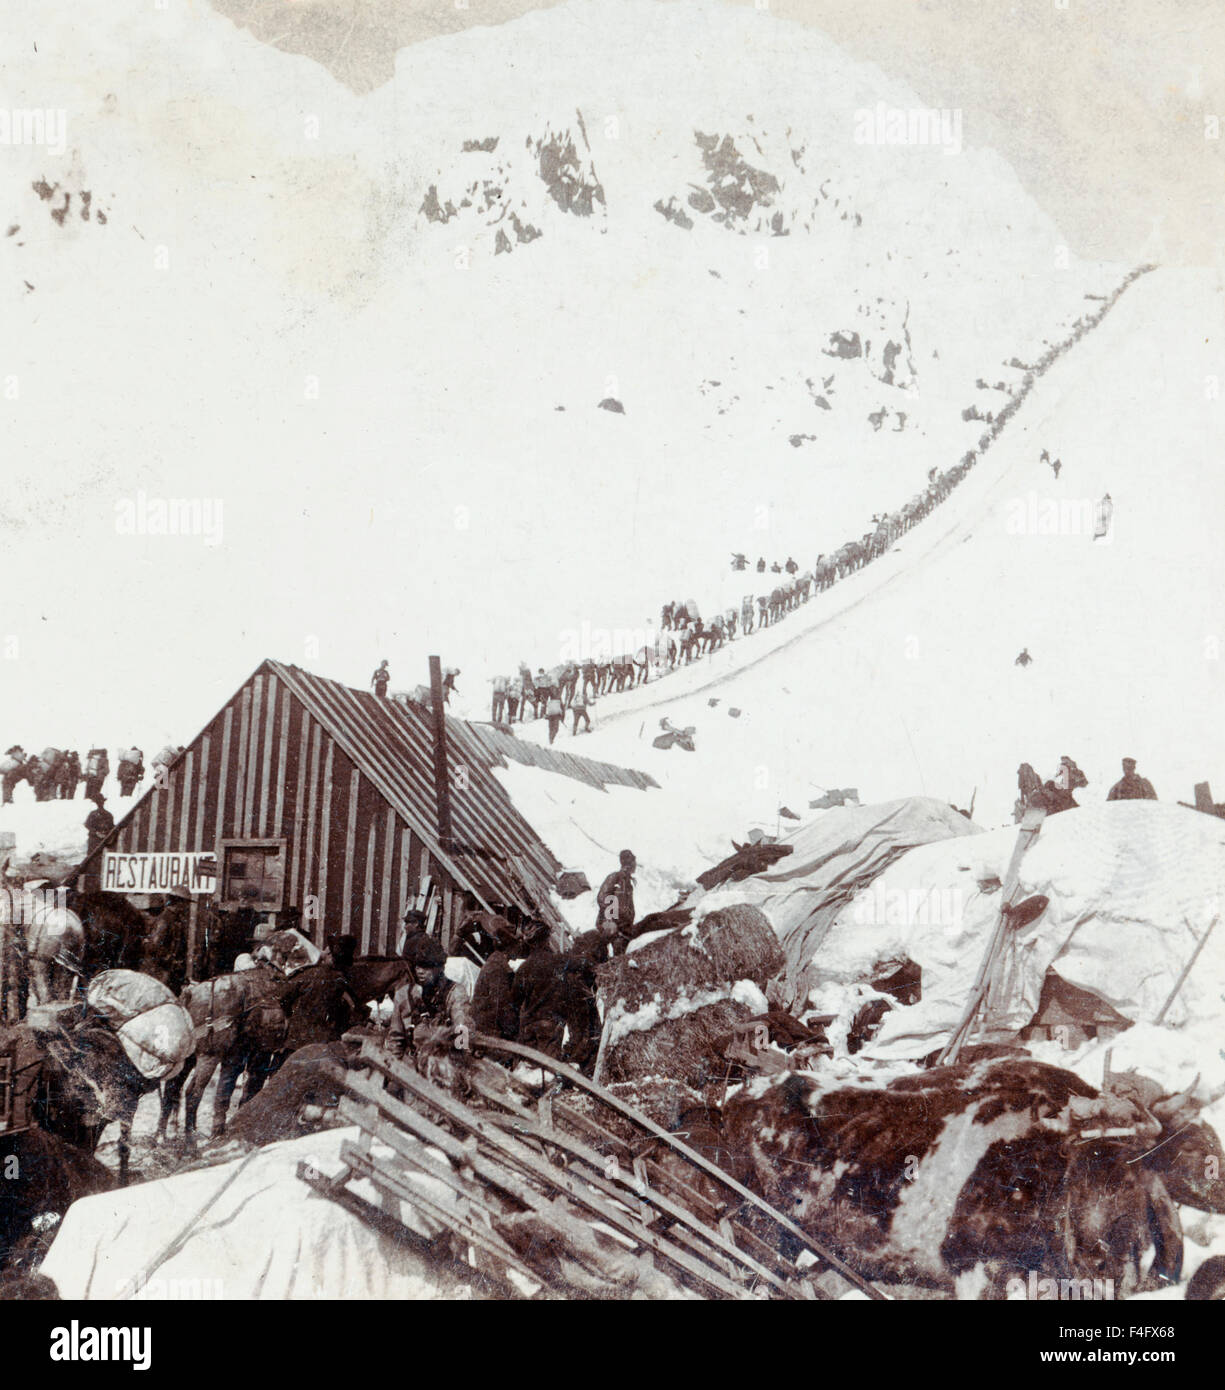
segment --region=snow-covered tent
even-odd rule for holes
[[[1137,1024],[1163,1023],[1189,1034],[1217,1019],[1225,983],[1225,932],[1213,932],[1173,1001],[1166,1005],[1181,974],[1221,913],[1225,883],[1225,822],[1176,805],[1133,800],[1091,806],[1049,817],[1020,864],[1017,899],[1043,894],[1050,901],[1039,917],[1015,933],[996,973],[987,1038],[1013,1037],[1032,1022],[1049,972]],[[864,980],[880,963],[908,959],[922,969],[922,999],[889,1012],[864,1057],[919,1058],[943,1046],[961,1016],[999,913],[1001,884],[1018,835],[1006,829],[920,846],[894,859],[864,892],[844,905],[800,968],[814,986]],[[1223,1068],[1213,1047],[1204,1072]]]
[[[792,1004],[802,1005],[815,978],[813,970],[828,932],[851,900],[915,847],[979,834],[981,830],[945,802],[917,796],[872,805],[836,807],[778,842],[794,850],[769,871],[743,881],[724,884],[695,900],[699,915],[733,903],[750,903],[765,911],[783,945],[786,958],[786,991]]]

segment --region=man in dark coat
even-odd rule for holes
[[[1131,799],[1157,799],[1152,783],[1136,774],[1136,760],[1132,758],[1122,759],[1123,777],[1111,787],[1107,797],[1108,801]]]
[[[633,875],[636,868],[635,856],[628,849],[620,852],[620,867],[605,878],[596,894],[597,908],[597,929],[606,918],[610,918],[624,934],[631,928],[635,919],[633,891],[634,887]]]
[[[372,675],[371,682],[375,694],[380,697],[385,697],[388,689],[389,679],[388,661],[384,659]]]
[[[177,884],[168,891],[166,904],[154,921],[147,937],[140,967],[141,972],[150,975],[166,984],[177,996],[186,982],[187,967],[188,928],[191,894],[185,885]]]
[[[96,798],[96,807],[87,817],[84,824],[88,836],[87,853],[92,853],[106,838],[114,828],[114,817],[105,807],[105,798],[100,792]]]
[[[288,1019],[288,1031],[284,1046],[286,1055],[311,1044],[325,1044],[338,1041],[350,1025],[357,1008],[345,977],[333,961],[329,952],[317,964],[299,970],[279,987],[277,997]]]
[[[511,953],[505,949],[497,949],[491,953],[481,968],[474,987],[472,1006],[473,1023],[477,1032],[510,1041],[516,1040],[519,1035],[519,1016],[513,993],[515,974],[511,967]]]
[[[519,1027],[518,1042],[579,1068],[590,1070],[594,1063],[599,1041],[599,1017],[596,1005],[596,980],[594,964],[582,958],[553,952],[543,937],[532,944],[528,956],[514,976],[511,998],[518,1011]]]
[[[66,754],[59,768],[57,791],[58,799],[74,799],[77,785],[81,777],[81,766],[78,752],[71,751]]]

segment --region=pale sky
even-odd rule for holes
[[[1217,0],[854,0],[727,0],[763,11],[763,22],[776,17],[817,27],[849,52],[907,84],[933,106],[964,110],[967,143],[992,146],[1012,164],[1026,188],[1061,228],[1077,254],[1094,259],[1218,265],[1225,261],[1225,161],[1220,134],[1211,139],[1211,120],[1225,121],[1225,7]],[[494,25],[549,4],[527,0],[423,0],[210,0],[216,8],[270,44],[311,56],[356,91],[368,90],[389,80],[397,48],[474,25]]]

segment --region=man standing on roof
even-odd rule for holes
[[[1123,776],[1110,790],[1107,797],[1108,801],[1132,799],[1157,799],[1152,783],[1136,774],[1136,759],[1125,757],[1122,761]]]
[[[371,684],[377,697],[386,697],[389,682],[388,660],[384,658],[371,677]]]
[[[634,900],[633,896],[634,882],[633,875],[636,868],[636,858],[629,849],[620,852],[620,868],[606,876],[597,893],[597,929],[607,920],[612,922],[621,933],[627,935],[635,920]]]

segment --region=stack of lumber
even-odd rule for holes
[[[639,1142],[588,1110],[568,1104],[555,1085],[543,1096],[486,1057],[467,1056],[454,1085],[447,1089],[367,1043],[361,1057],[367,1071],[337,1071],[341,1118],[361,1131],[359,1140],[342,1145],[343,1173],[327,1178],[306,1164],[298,1170],[303,1181],[376,1225],[402,1204],[449,1235],[451,1254],[476,1269],[495,1296],[555,1298],[821,1298],[807,1274],[779,1249],[807,1249],[874,1296],[880,1296],[832,1254],[814,1246],[794,1224],[661,1128],[565,1065],[523,1047],[477,1035],[474,1045],[520,1056],[601,1101],[621,1121],[630,1121]],[[373,1184],[384,1200],[377,1208],[352,1188],[362,1178]],[[736,1219],[738,1208],[753,1206],[754,1229]],[[762,1221],[772,1239],[761,1239]]]

